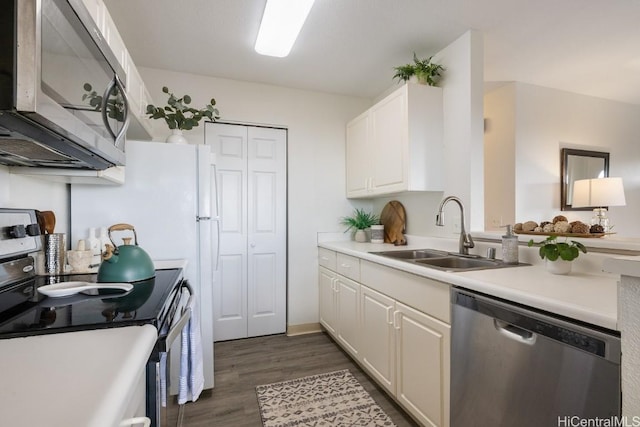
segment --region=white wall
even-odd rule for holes
[[[445,227],[435,227],[435,216],[440,202],[444,196],[455,195],[462,199],[466,209],[465,213],[467,229],[482,229],[484,224],[483,145],[483,43],[482,34],[476,31],[469,31],[434,56],[433,61],[443,65],[445,69],[440,85],[443,89],[444,127],[443,131],[444,145],[444,174],[445,192],[403,194],[389,198],[374,200],[374,209],[378,214],[388,200],[399,200],[405,207],[407,218],[407,234],[430,236],[450,236],[458,232],[460,214],[457,205],[448,204],[445,210]]]
[[[271,86],[140,67],[140,72],[155,102],[163,106],[167,96],[160,89],[165,85],[178,96],[189,94],[192,98],[192,105],[197,108],[207,104],[211,97],[215,98],[221,114],[221,121],[230,121],[277,125],[288,127],[288,325],[298,325],[318,322],[317,258],[316,231],[342,231],[343,227],[338,224],[340,217],[351,213],[352,205],[345,197],[345,135],[346,123],[370,105],[371,100]],[[157,119],[154,123],[154,139],[164,140],[169,133],[164,122]],[[203,125],[184,134],[191,143],[203,143]]]
[[[508,84],[487,94],[484,98],[485,116],[484,170],[485,198],[485,230],[499,230],[500,225],[515,224],[515,194],[516,174],[515,137],[515,85]]]
[[[14,175],[9,172],[10,168],[5,166],[0,165],[0,207],[5,208],[21,208],[36,209],[42,211],[53,211],[56,216],[56,223],[55,232],[65,233],[69,233],[69,193],[67,184],[49,181],[42,179],[19,175]]]
[[[580,220],[588,223],[592,215],[590,211],[560,211],[560,149],[566,147],[610,152],[610,176],[621,176],[624,181],[627,205],[623,207],[611,207],[609,216],[618,237],[640,237],[640,225],[637,221],[637,213],[640,206],[640,175],[636,172],[640,164],[640,151],[637,140],[640,133],[640,106],[633,105],[520,83],[512,83],[498,90],[504,94],[510,91],[514,96],[502,96],[492,93],[487,95],[488,99],[500,97],[501,104],[493,110],[487,111],[489,122],[515,128],[514,141],[503,140],[504,144],[515,144],[515,199],[488,186],[487,199],[496,204],[504,203],[506,197],[515,209],[515,221],[520,222],[531,220],[538,222],[550,219],[559,214],[564,214],[570,220]],[[506,110],[513,110],[512,122],[498,116]],[[499,211],[490,215],[496,217]]]

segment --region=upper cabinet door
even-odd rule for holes
[[[347,124],[346,135],[346,190],[349,197],[366,197],[370,189],[370,182],[372,175],[372,164],[369,157],[372,151],[370,146],[369,129],[369,113],[365,112]]]
[[[396,90],[347,125],[346,151],[347,185],[347,197],[353,198],[372,197],[408,191],[441,191],[443,187],[442,180],[443,140],[442,133],[443,125],[442,88],[407,83]]]
[[[371,122],[371,133],[373,168],[372,186],[373,192],[380,194],[407,190],[408,172],[406,161],[408,152],[407,99],[407,93],[403,89],[395,92],[371,108],[370,112]]]

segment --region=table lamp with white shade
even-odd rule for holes
[[[618,177],[609,177],[605,178],[585,179],[574,181],[572,207],[593,207],[594,214],[591,223],[593,225],[598,224],[602,226],[604,232],[609,232],[610,228],[609,219],[607,216],[607,207],[612,206],[625,206],[626,202],[625,198],[622,178]]]

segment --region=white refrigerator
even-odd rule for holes
[[[140,247],[146,251],[154,261],[171,260],[187,260],[185,277],[192,284],[198,297],[203,348],[205,388],[213,388],[213,343],[212,288],[213,272],[217,268],[218,246],[218,211],[215,180],[215,161],[208,145],[171,144],[154,142],[126,141],[126,151],[125,184],[112,186],[100,185],[71,185],[71,227],[70,242],[74,249],[79,239],[86,239],[90,228],[108,227],[119,222],[134,225]]]

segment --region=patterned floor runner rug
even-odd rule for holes
[[[264,427],[293,427],[312,426],[316,427],[377,426],[391,427],[396,426],[384,411],[380,408],[352,374],[347,369],[339,371],[311,376],[272,384],[257,386],[256,391],[262,419]]]

